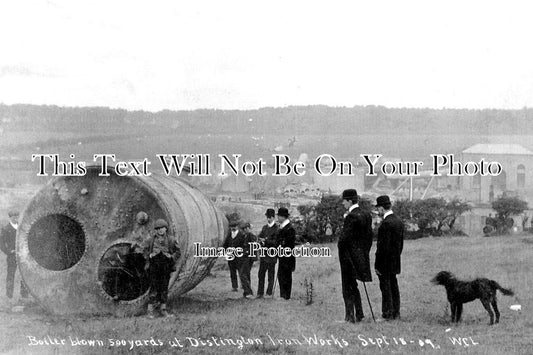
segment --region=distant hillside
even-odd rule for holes
[[[357,106],[352,108],[320,106],[296,106],[281,108],[264,108],[256,110],[211,110],[177,111],[164,110],[156,113],[99,107],[66,107],[19,104],[13,105],[0,104],[0,120],[2,129],[21,130],[122,134],[138,132],[140,127],[145,132],[154,133],[163,129],[167,131],[186,131],[192,133],[231,133],[240,132],[248,134],[255,134],[275,129],[281,129],[290,134],[341,134],[345,133],[378,134],[470,134],[493,135],[514,134],[533,134],[533,109],[525,108],[521,110],[500,110],[434,109],[388,108],[380,106]]]

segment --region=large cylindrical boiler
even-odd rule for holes
[[[169,223],[169,234],[176,236],[182,254],[171,277],[168,297],[174,297],[189,291],[207,276],[216,259],[193,257],[194,243],[199,242],[204,246],[220,246],[228,229],[226,218],[204,194],[184,180],[161,175],[122,177],[117,175],[113,169],[108,169],[109,176],[100,176],[100,167],[88,167],[85,176],[69,177],[55,177],[40,190],[24,209],[17,235],[17,255],[19,268],[23,279],[32,294],[44,308],[55,314],[104,314],[127,315],[137,314],[141,312],[148,298],[149,282],[141,253],[134,253],[133,241],[144,238],[153,231],[153,222],[161,217]],[[148,222],[138,221],[139,211],[148,214]]]

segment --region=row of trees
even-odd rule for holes
[[[206,133],[207,128],[214,132],[232,132],[238,131],[253,134],[259,131],[264,131],[275,125],[281,129],[298,130],[299,134],[343,133],[352,129],[355,125],[362,131],[380,133],[384,130],[392,130],[398,134],[411,134],[414,130],[419,134],[441,134],[464,133],[489,134],[496,132],[500,134],[525,134],[533,131],[529,123],[533,118],[533,108],[517,110],[488,110],[405,108],[389,108],[378,106],[332,107],[319,105],[307,106],[292,106],[280,108],[264,108],[256,110],[213,110],[175,111],[165,110],[157,112],[133,111],[103,107],[65,107],[23,104],[7,105],[0,103],[0,122],[5,118],[8,123],[26,130],[46,130],[63,132],[67,131],[76,132],[83,130],[90,132],[108,132],[121,133],[126,125],[136,125],[170,128]],[[331,124],[327,117],[335,117],[335,125]]]
[[[454,229],[457,218],[471,208],[469,204],[458,199],[447,201],[442,198],[430,198],[423,200],[399,200],[394,203],[392,209],[406,224],[407,238],[415,238],[431,235],[454,234],[460,232]],[[345,210],[340,201],[340,197],[333,195],[325,195],[317,205],[302,205],[298,207],[301,218],[294,221],[298,234],[303,241],[318,242],[331,241],[342,229]],[[362,209],[370,212],[374,205],[369,199],[361,198],[359,204]],[[326,232],[329,227],[334,232],[329,237]]]
[[[448,201],[442,198],[430,198],[421,200],[396,200],[391,209],[406,223],[405,239],[413,239],[430,236],[455,235],[463,235],[465,234],[456,228],[456,221],[463,214],[472,208],[469,204],[456,198]],[[336,195],[324,195],[317,205],[310,204],[298,206],[299,218],[291,219],[296,229],[300,242],[329,242],[335,240],[340,232],[341,234],[346,211],[342,205],[340,197]],[[491,227],[491,231],[501,234],[508,233],[513,224],[512,216],[521,215],[528,207],[527,203],[517,197],[500,197],[492,203],[492,207],[496,213],[495,217],[488,220],[487,225]],[[373,201],[364,198],[360,198],[359,204],[362,209],[371,212],[373,208]],[[226,215],[229,221],[240,221],[240,215],[237,211]]]
[[[417,226],[418,230],[414,234],[415,236],[422,237],[430,235],[438,236],[445,233],[454,234],[460,232],[454,229],[457,218],[464,213],[470,210],[471,206],[467,203],[456,198],[448,201],[442,198],[428,198],[428,199],[408,201],[410,200],[400,200],[395,202],[392,209],[402,220],[408,224]]]

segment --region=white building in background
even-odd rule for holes
[[[496,161],[502,165],[503,170],[499,176],[466,176],[462,178],[462,188],[466,194],[466,198],[471,201],[481,203],[489,203],[496,198],[504,193],[517,196],[524,200],[528,201],[531,207],[533,200],[533,152],[518,144],[477,144],[466,149],[462,153],[461,159],[462,163],[470,161],[479,162],[482,158],[487,162]]]

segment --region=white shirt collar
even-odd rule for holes
[[[267,223],[268,227],[273,227],[276,222],[274,221],[270,222],[272,223]]]
[[[348,209],[348,213],[349,213],[354,209],[359,207],[358,203],[355,204],[349,207],[351,208]]]
[[[239,231],[237,230],[235,231],[231,231],[231,234],[232,238],[235,238],[237,235]]]
[[[289,224],[290,220],[288,219],[287,219],[280,224],[280,229],[284,228],[285,226]]]
[[[388,216],[394,213],[392,212],[394,211],[390,210],[386,212],[385,212],[383,216],[383,220],[384,219]]]
[[[10,220],[10,222],[11,226],[16,230],[18,230],[18,223],[13,224]]]

